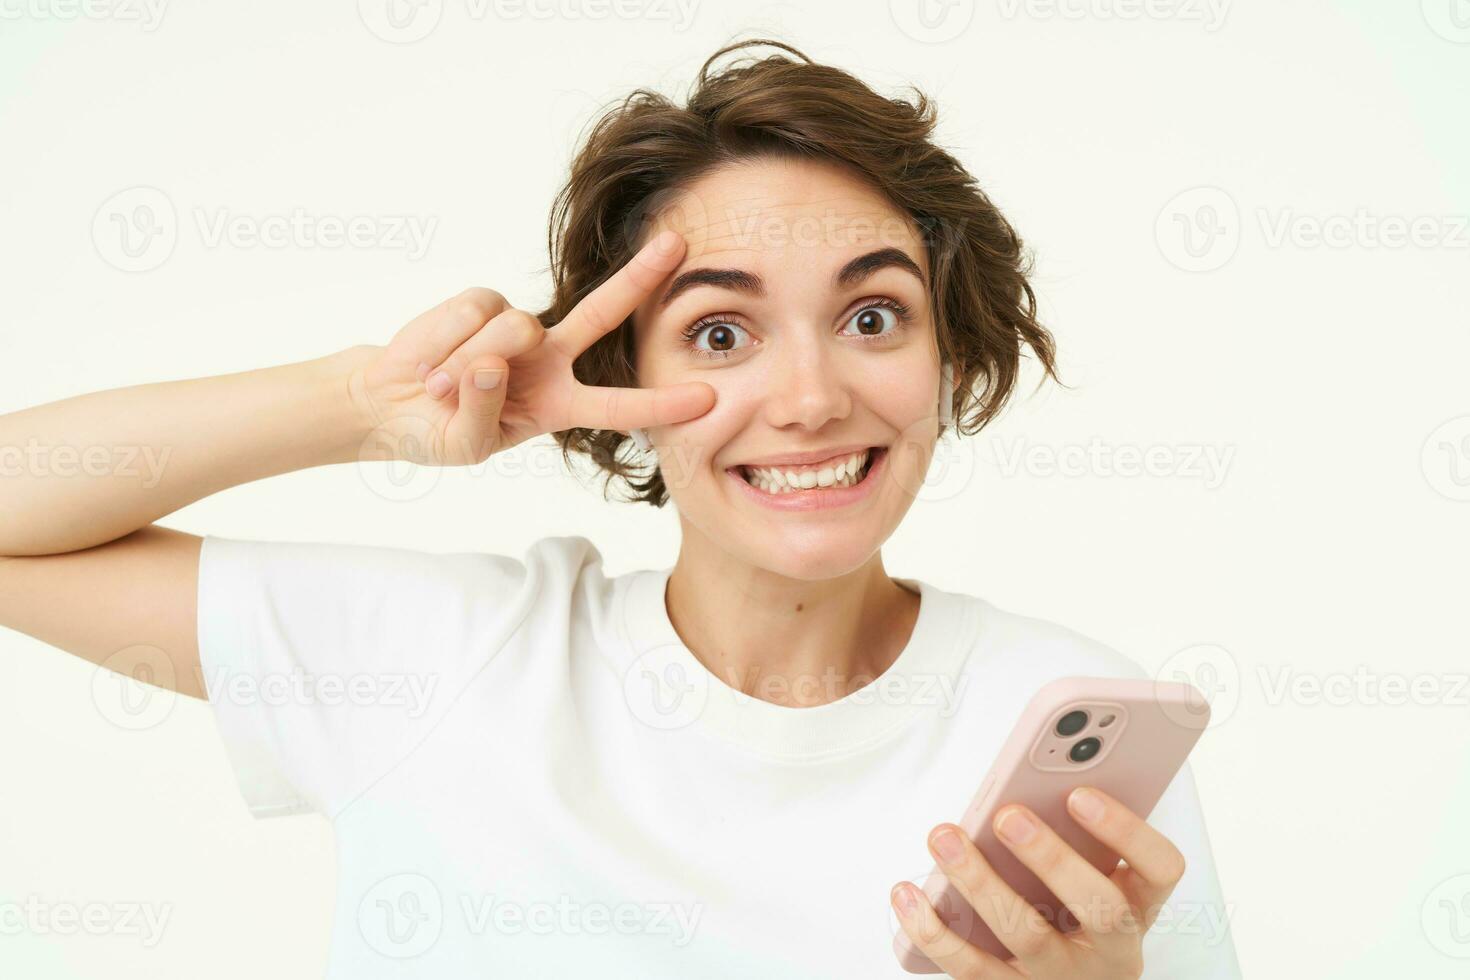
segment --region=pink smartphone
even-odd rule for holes
[[[1209,706],[1201,692],[1187,683],[1069,676],[1047,684],[1033,697],[958,824],[998,873],[1022,896],[1063,932],[1077,928],[1076,920],[1042,882],[997,839],[992,828],[995,813],[1011,802],[1026,805],[1085,859],[1107,875],[1117,867],[1120,858],[1074,821],[1066,807],[1066,798],[1077,785],[1097,786],[1143,817],[1148,817],[1209,721]],[[924,892],[951,930],[963,939],[1005,960],[1013,955],[936,867],[923,883]],[[897,928],[893,947],[902,967],[910,973],[937,973],[941,970],[911,942],[903,929]]]

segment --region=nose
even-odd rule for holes
[[[819,342],[791,340],[769,361],[775,361],[767,378],[764,402],[767,423],[776,429],[794,427],[817,431],[834,419],[845,418],[851,411],[851,400],[838,360],[831,351],[823,350]]]

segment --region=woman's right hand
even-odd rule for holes
[[[648,243],[623,267],[585,298],[558,324],[546,329],[533,314],[511,307],[499,293],[475,286],[421,314],[401,329],[387,346],[354,348],[348,389],[369,437],[363,442],[360,459],[401,459],[436,465],[471,465],[541,434],[577,427],[620,430],[680,422],[700,416],[713,407],[714,388],[700,381],[646,389],[587,386],[574,379],[571,364],[597,339],[623,322],[681,260],[686,246],[682,236],[668,230]]]

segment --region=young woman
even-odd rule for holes
[[[162,480],[148,488],[118,477],[26,477],[5,482],[0,539],[0,622],[102,664],[121,648],[158,650],[152,680],[210,702],[249,807],[260,816],[318,810],[334,822],[340,862],[330,977],[897,977],[893,932],[901,927],[952,977],[1081,979],[1238,977],[1194,784],[1186,768],[1147,822],[1100,791],[1075,795],[1074,817],[1127,860],[1110,878],[1097,872],[1024,807],[1001,811],[997,831],[1083,920],[1080,931],[1060,932],[1009,890],[953,824],[1028,698],[1061,675],[1143,676],[1122,654],[1065,628],[885,572],[880,549],[909,510],[943,431],[977,432],[1007,401],[1025,346],[1053,373],[1053,340],[1037,322],[1018,236],[955,159],[932,143],[933,106],[879,96],[850,75],[790,53],[705,67],[686,106],[640,90],[600,119],[577,156],[550,223],[554,301],[535,315],[474,287],[424,312],[382,346],[362,346],[286,367],[90,394],[0,418],[0,442],[167,447]],[[583,537],[543,538],[522,557],[194,537],[152,523],[210,492],[299,468],[373,458],[470,465],[547,432],[656,507],[673,500],[683,537],[673,568],[604,576],[599,551]],[[1013,952],[1008,963],[956,941],[914,885],[937,862]]]

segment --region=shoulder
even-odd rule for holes
[[[968,595],[964,599],[974,606],[979,624],[970,658],[971,668],[986,670],[1010,670],[1053,677],[1065,674],[1127,678],[1144,678],[1150,675],[1139,663],[1109,644],[1053,619],[1023,614],[1002,608],[981,597]]]

